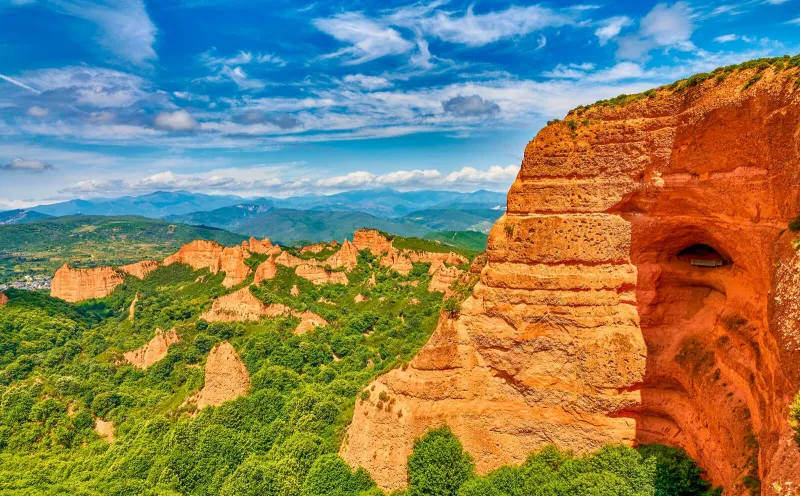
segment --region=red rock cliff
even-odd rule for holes
[[[800,483],[800,459],[787,422],[787,407],[800,382],[799,261],[786,230],[787,221],[799,213],[800,93],[786,73],[767,68],[759,81],[744,89],[755,71],[745,70],[682,89],[659,89],[654,95],[619,106],[595,106],[568,114],[567,119],[545,127],[527,147],[520,172],[508,196],[508,210],[491,231],[481,280],[456,319],[443,318],[430,341],[405,371],[395,370],[376,380],[372,397],[383,391],[396,400],[391,411],[377,409],[373,398],[359,403],[340,453],[352,464],[367,468],[382,488],[398,488],[406,485],[405,462],[415,436],[442,423],[450,424],[483,473],[506,463],[521,463],[529,452],[548,442],[579,451],[593,450],[605,443],[662,443],[684,447],[729,494],[747,494],[742,481],[746,475],[760,477],[764,495],[775,488]]]
[[[53,278],[51,288],[51,296],[70,302],[76,302],[93,298],[101,298],[109,295],[116,287],[124,282],[124,275],[119,271],[110,267],[102,267],[86,269],[74,269],[66,264],[57,270]]]
[[[222,283],[226,287],[231,287],[242,283],[247,277],[251,271],[244,261],[249,255],[242,246],[224,248],[215,242],[203,240],[195,240],[181,247],[179,251],[164,260],[164,265],[169,265],[173,263],[184,263],[196,270],[206,268],[213,274],[223,271],[226,276]]]

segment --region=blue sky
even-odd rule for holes
[[[372,187],[506,190],[516,175],[524,147],[547,120],[564,115],[570,108],[623,93],[637,92],[699,72],[751,58],[798,53],[800,42],[800,0],[746,0],[729,2],[568,1],[536,3],[495,0],[399,2],[394,1],[174,0],[0,0],[0,210],[78,197],[113,196],[179,189],[246,196],[321,193]]]

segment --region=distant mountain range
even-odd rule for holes
[[[184,224],[213,227],[248,236],[268,237],[280,243],[291,244],[301,241],[341,240],[358,228],[368,227],[403,236],[421,236],[438,231],[474,231],[486,233],[505,210],[506,194],[482,190],[471,193],[433,190],[402,192],[391,189],[349,191],[332,195],[308,195],[285,198],[260,197],[248,199],[236,196],[199,194],[186,191],[149,193],[145,195],[70,201],[33,207],[28,209],[0,212],[0,225],[22,224],[53,217],[80,215],[98,215],[109,216],[134,215]]]

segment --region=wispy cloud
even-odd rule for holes
[[[633,24],[633,20],[626,16],[616,16],[600,22],[600,27],[596,29],[594,33],[598,38],[600,45],[605,45],[610,40],[618,36],[622,30],[624,28]]]
[[[98,29],[96,40],[106,51],[124,60],[137,65],[143,65],[158,58],[154,47],[156,39],[157,29],[149,17],[143,0],[44,0],[42,4],[63,13],[84,19],[95,24]]]
[[[389,55],[399,55],[410,51],[415,45],[402,37],[396,30],[357,13],[345,13],[329,18],[314,19],[313,23],[317,28],[335,38],[350,45],[326,56],[326,58],[342,58],[345,64],[354,65],[363,63]]]
[[[657,5],[639,21],[639,30],[637,34],[618,38],[617,58],[631,60],[649,60],[649,52],[657,48],[674,49],[685,51],[691,51],[696,48],[691,39],[695,26],[692,10],[688,3],[680,1],[670,5],[662,3]]]

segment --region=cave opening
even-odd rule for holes
[[[697,267],[704,267],[711,268],[720,267],[732,264],[731,260],[727,259],[715,249],[707,244],[698,243],[688,246],[677,253],[676,258],[681,261],[687,262],[691,265]]]

